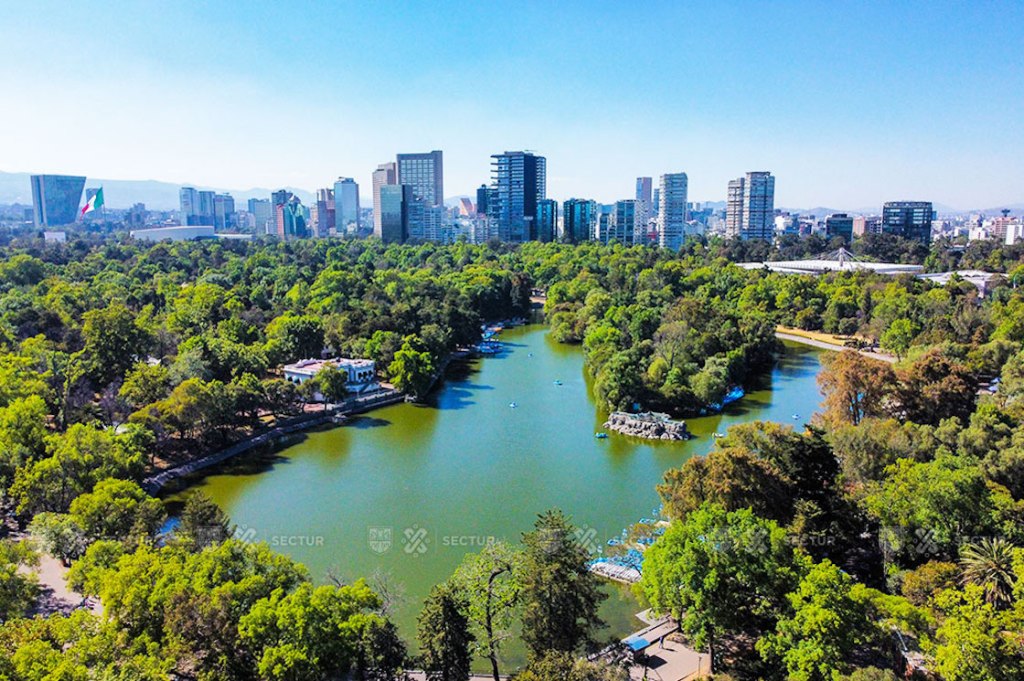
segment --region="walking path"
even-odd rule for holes
[[[822,341],[798,335],[777,331],[775,334],[779,339],[798,343],[822,349],[840,352],[847,350],[853,350],[867,357],[889,363],[894,363],[897,359],[892,356],[864,350],[858,350],[841,345]]]
[[[68,569],[57,559],[44,552],[39,551],[39,565],[29,571],[35,572],[40,585],[40,593],[32,614],[46,616],[56,613],[69,614],[76,609],[84,607],[98,615],[102,613],[102,607],[97,599],[85,599],[82,595],[72,591],[67,586],[65,580]]]
[[[694,678],[707,671],[709,665],[708,656],[697,652],[677,641],[668,638],[679,630],[678,622],[667,617],[656,621],[650,626],[637,632],[625,640],[640,638],[648,642],[642,653],[642,661],[630,667],[630,679],[636,681],[683,681],[687,679]]]

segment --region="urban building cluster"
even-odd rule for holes
[[[694,203],[689,200],[687,173],[679,172],[637,178],[633,196],[607,204],[583,197],[571,197],[559,203],[547,195],[547,158],[532,151],[507,151],[491,155],[491,177],[471,195],[445,202],[443,151],[437,150],[420,153],[400,153],[371,172],[371,206],[360,205],[360,184],[351,177],[339,177],[332,185],[318,189],[308,205],[286,188],[238,205],[230,194],[182,186],[178,211],[147,211],[143,203],[117,211],[117,220],[142,239],[246,238],[269,235],[284,239],[374,235],[386,242],[524,241],[603,242],[656,245],[677,250],[689,236],[704,235],[750,240],[817,234],[847,242],[870,233],[893,234],[925,243],[938,236],[992,239],[1013,243],[1024,238],[1024,221],[1018,216],[959,215],[937,219],[931,201],[890,201],[875,215],[832,212],[821,217],[782,210],[775,207],[775,177],[768,171],[751,171],[727,183],[725,202]],[[83,220],[78,210],[84,196],[87,202],[99,188],[87,188],[84,176],[32,175],[31,219],[36,228],[53,229]],[[108,218],[105,207],[101,213],[90,213],[83,221],[94,223]]]

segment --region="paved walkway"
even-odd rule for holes
[[[894,363],[897,359],[892,356],[864,350],[857,350],[853,348],[849,348],[842,345],[830,343],[797,335],[777,331],[775,334],[777,338],[822,349],[840,352],[847,350],[853,350],[867,357],[889,363]]]
[[[55,613],[69,614],[74,610],[84,605],[98,615],[102,613],[102,608],[97,599],[84,600],[81,594],[72,591],[66,586],[65,578],[68,569],[57,559],[41,551],[39,566],[35,569],[41,588],[41,592],[35,608],[33,612],[44,616]]]

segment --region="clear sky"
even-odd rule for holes
[[[489,176],[489,155],[507,149],[531,149],[548,157],[549,197],[583,196],[605,201],[633,196],[635,176],[687,171],[692,200],[724,200],[727,180],[750,170],[771,170],[777,177],[776,206],[862,208],[901,198],[930,200],[964,209],[1024,201],[1024,2],[568,2],[125,2],[9,1],[0,20],[0,170],[80,173],[95,177],[163,180],[224,187],[327,186],[339,175],[354,176],[367,196],[371,171],[398,152],[444,150],[446,195],[468,194]]]

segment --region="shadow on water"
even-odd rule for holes
[[[392,422],[384,418],[368,416],[358,416],[344,425],[344,427],[354,428],[361,430],[365,429],[382,427],[391,425]]]
[[[207,477],[222,475],[237,476],[253,476],[271,471],[280,465],[290,463],[290,458],[280,455],[283,451],[301,444],[308,439],[308,433],[291,434],[273,443],[261,446],[240,454],[219,464],[205,468],[170,482],[160,490],[159,497],[173,496],[201,483]],[[325,428],[319,428],[308,432],[317,432]]]

